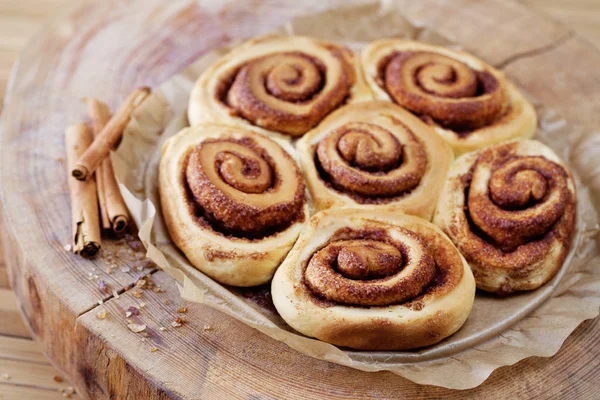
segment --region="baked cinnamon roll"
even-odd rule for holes
[[[252,286],[262,284],[270,280],[274,272],[296,240],[309,214],[303,177],[291,156],[276,141],[250,131],[219,125],[204,124],[184,130],[167,141],[163,148],[159,172],[159,186],[162,209],[166,224],[173,240],[195,267],[221,283],[237,286]]]
[[[316,128],[305,135],[298,143],[301,162],[316,209],[321,210],[336,206],[386,204],[400,207],[407,213],[431,219],[435,206],[453,156],[451,148],[429,127],[413,115],[395,104],[382,101],[370,101],[347,105],[332,113]]]
[[[306,37],[294,36],[276,36],[272,35],[253,39],[234,49],[206,70],[196,83],[191,95],[188,114],[191,126],[210,121],[254,129],[266,134],[281,133],[293,136],[300,136],[315,126],[329,113],[345,103],[367,95],[365,87],[358,84],[357,64],[354,55],[349,49],[330,43]]]
[[[479,288],[486,291],[505,294],[517,291],[536,289],[552,278],[560,268],[569,250],[575,227],[576,215],[576,187],[569,170],[552,150],[540,142],[532,140],[520,140],[506,143],[461,156],[453,164],[438,203],[433,221],[444,230],[469,262]]]
[[[440,47],[412,41],[396,39],[385,39],[371,43],[362,53],[361,60],[367,85],[371,88],[376,98],[394,101],[417,115],[433,127],[453,148],[457,155],[511,139],[533,137],[538,119],[533,107],[502,73],[469,54]]]
[[[304,334],[336,345],[365,350],[403,350],[432,345],[457,331],[467,319],[474,301],[475,287],[473,276],[464,259],[448,238],[434,225],[420,218],[403,214],[392,208],[372,207],[368,208],[346,208],[326,210],[314,215],[286,259],[276,272],[272,282],[272,294],[274,305],[281,316],[291,327]]]

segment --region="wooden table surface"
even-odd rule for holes
[[[77,398],[77,394],[71,395],[68,381],[64,381],[43,356],[38,345],[31,340],[29,332],[20,319],[14,295],[10,290],[3,258],[0,252],[0,399],[59,399],[67,397]],[[35,32],[42,28],[45,21],[57,15],[67,7],[73,7],[93,0],[0,0],[0,113],[2,109],[3,99],[12,66],[18,57],[19,52]],[[600,0],[525,0],[525,2],[550,18],[563,22],[595,45],[600,47]]]

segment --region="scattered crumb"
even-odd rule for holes
[[[120,297],[120,296],[117,291],[118,290],[113,290],[112,293],[113,297],[117,299]]]
[[[154,347],[150,347],[149,351],[151,352],[155,352],[158,351],[158,348],[153,346]]]
[[[181,318],[183,317],[178,317],[176,320],[171,323],[171,326],[175,327],[179,327],[183,325],[185,323],[185,319]]]
[[[97,304],[100,305],[104,304],[103,303],[103,300],[98,300]]]
[[[59,383],[63,382],[63,378],[61,376],[57,375],[56,374],[53,378],[54,381],[58,383]]]
[[[138,279],[135,285],[137,287],[142,289],[146,287],[147,281],[144,279]]]
[[[140,302],[139,305],[140,308],[144,308],[146,305],[146,303],[144,302]]]
[[[141,340],[141,342],[146,342],[146,337],[142,337]]]
[[[142,291],[138,290],[134,290],[136,291],[133,291],[133,296],[136,298],[141,298],[142,296]]]
[[[153,288],[153,291],[157,293],[161,293],[164,292],[164,288],[163,290],[160,286],[157,286]]]
[[[128,318],[133,315],[134,316],[136,316],[140,314],[140,312],[138,308],[134,306],[130,306],[126,311],[125,314],[126,318]]]
[[[5,380],[10,380],[11,378],[9,374],[7,373],[3,373],[2,375],[2,379]]]
[[[188,307],[179,307],[177,310],[178,313],[186,313],[188,309],[186,308]]]
[[[131,268],[128,266],[124,266],[126,267],[122,267],[121,270],[122,272],[127,273],[131,271]]]
[[[215,330],[213,329],[215,328],[210,325],[206,324],[201,328],[205,331],[210,331]]]
[[[63,397],[67,398],[71,398],[74,393],[75,395],[75,389],[71,386],[68,387],[62,390]]]
[[[106,310],[101,310],[103,311],[99,311],[96,315],[98,319],[103,320],[107,317],[108,314]]]
[[[161,326],[159,328],[160,331],[164,331],[167,329],[165,327]]]
[[[64,158],[60,156],[58,157],[56,157],[56,161],[59,162],[63,162],[64,160]]]
[[[144,324],[139,324],[131,323],[127,325],[129,329],[133,332],[138,333],[142,332],[146,329],[146,325]]]
[[[72,251],[72,245],[70,244],[65,244],[63,247],[65,251],[69,252]]]
[[[103,280],[99,280],[99,286],[98,284],[100,291],[107,293],[110,293],[110,288],[108,284]]]
[[[163,302],[164,305],[169,305],[170,303],[171,302],[167,299],[164,299]]]

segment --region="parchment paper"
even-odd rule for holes
[[[459,332],[436,345],[415,351],[393,352],[368,352],[343,349],[300,335],[287,326],[272,307],[268,285],[254,289],[237,289],[220,285],[194,268],[173,244],[163,223],[157,188],[161,144],[168,138],[187,125],[186,111],[189,94],[196,79],[202,70],[228,49],[219,49],[203,57],[184,71],[168,80],[136,111],[119,148],[112,156],[123,194],[140,229],[139,236],[148,249],[148,256],[179,282],[183,298],[189,301],[207,304],[247,324],[303,353],[321,359],[366,371],[391,371],[419,383],[458,389],[472,388],[480,384],[498,367],[511,364],[530,356],[550,356],[556,353],[569,334],[584,320],[598,316],[600,301],[600,258],[596,241],[598,229],[597,216],[592,201],[593,188],[581,182],[599,182],[593,167],[581,156],[587,154],[600,154],[600,142],[564,120],[556,112],[536,104],[540,122],[536,137],[552,147],[573,169],[578,189],[578,211],[577,232],[567,260],[555,278],[537,291],[501,298],[478,292],[472,313]],[[432,30],[414,26],[386,3],[336,10],[295,20],[280,29],[279,33],[308,35],[340,42],[358,51],[369,41],[384,37],[403,37],[460,48]]]

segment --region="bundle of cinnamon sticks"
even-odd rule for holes
[[[66,131],[67,166],[70,174],[69,187],[72,210],[73,243],[72,248],[75,253],[88,258],[96,255],[100,249],[101,237],[101,230],[111,230],[117,233],[124,231],[128,225],[130,217],[124,201],[120,193],[109,156],[110,150],[118,144],[127,125],[134,111],[150,95],[150,88],[144,87],[133,91],[115,114],[111,116],[108,106],[95,98],[85,98],[84,101],[87,105],[93,134],[93,141],[88,125],[84,123],[69,126]]]

